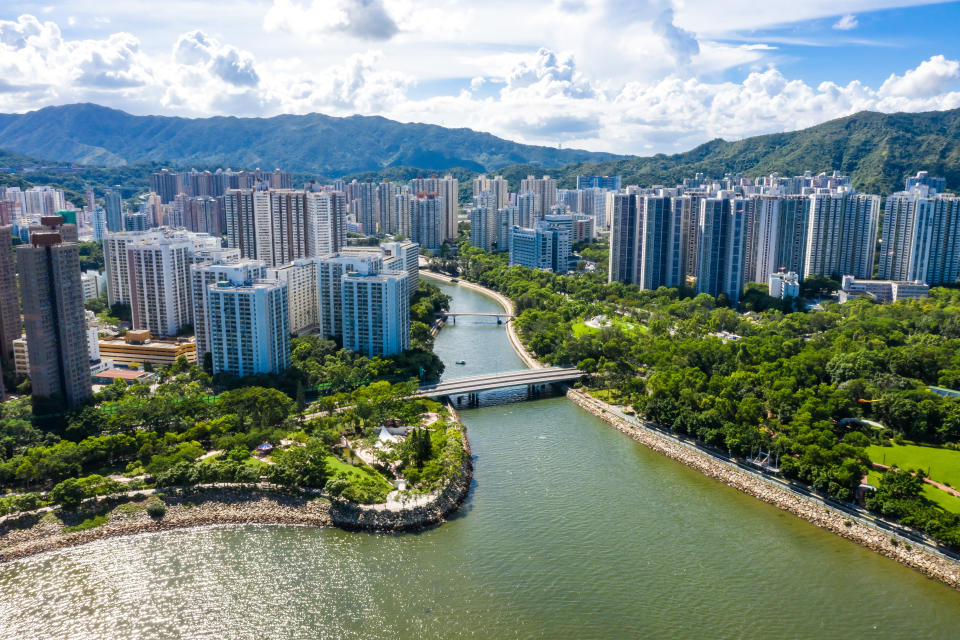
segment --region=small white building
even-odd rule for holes
[[[89,271],[82,272],[81,281],[83,288],[83,297],[84,301],[97,298],[101,296],[106,296],[106,287],[105,276],[95,271]]]
[[[769,295],[774,298],[783,299],[794,297],[798,297],[800,292],[799,275],[795,272],[779,272],[770,274],[768,283]]]
[[[902,299],[921,299],[929,296],[929,286],[920,281],[911,282],[905,281],[874,280],[857,279],[853,276],[847,275],[842,278],[839,299],[842,304],[852,298],[865,295],[872,297],[876,301],[881,303],[890,302],[895,302]]]
[[[13,340],[13,344],[15,371],[18,376],[29,376],[29,359],[26,336],[22,336]]]

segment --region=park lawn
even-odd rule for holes
[[[649,329],[645,325],[628,321],[622,318],[615,316],[613,319],[613,325],[628,333],[636,331],[645,332]],[[593,333],[599,333],[600,329],[587,326],[585,319],[577,322],[571,328],[576,337],[581,337]]]
[[[371,478],[381,484],[391,492],[394,487],[381,474],[374,469],[368,466],[361,467],[349,464],[341,460],[335,456],[327,456],[325,461],[328,477],[332,477],[342,472],[346,475],[351,477],[351,480],[360,481]]]
[[[960,451],[926,446],[893,444],[890,448],[876,445],[868,447],[867,452],[872,461],[890,466],[895,465],[902,469],[923,469],[931,479],[955,488],[960,487]]]
[[[922,491],[924,496],[947,511],[960,514],[960,499],[942,490],[925,483]],[[868,473],[868,482],[874,486],[879,486],[881,475],[881,471],[871,470]]]
[[[617,390],[599,389],[589,389],[588,392],[594,397],[609,404],[620,405],[626,398],[621,396]]]

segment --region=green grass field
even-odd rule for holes
[[[365,478],[372,478],[389,491],[394,488],[382,475],[372,468],[368,467],[360,467],[351,465],[344,462],[335,456],[327,456],[325,461],[330,478],[340,472],[349,476],[353,476],[358,480]]]
[[[628,333],[633,332],[645,332],[649,329],[644,325],[637,323],[631,322],[616,315],[612,320],[612,325]],[[582,320],[572,325],[572,331],[578,337],[591,333],[599,333],[600,329],[587,326],[586,320]]]
[[[955,513],[960,514],[960,499],[942,490],[925,483],[923,490],[923,495],[946,510]],[[868,482],[874,486],[879,486],[881,472],[874,470],[868,471]]]
[[[867,452],[872,461],[890,466],[895,465],[902,469],[923,469],[931,479],[955,488],[960,488],[960,451],[926,446],[908,445],[894,445],[890,447],[886,447],[874,445],[868,447]]]

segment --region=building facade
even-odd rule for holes
[[[76,243],[64,243],[58,231],[31,233],[30,244],[17,246],[17,261],[20,272],[21,292],[30,360],[30,374],[34,396],[61,399],[66,406],[75,408],[92,396],[87,338],[79,260],[79,251]]]
[[[370,357],[395,355],[409,349],[410,327],[406,272],[384,272],[375,274],[347,273],[342,277],[341,286],[343,317],[343,347]]]
[[[208,286],[208,311],[213,372],[244,376],[262,374],[280,374],[290,366],[290,345],[289,324],[287,316],[287,289],[282,283],[271,281],[255,281],[251,283],[237,284],[221,282]]]

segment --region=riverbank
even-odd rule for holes
[[[785,490],[765,480],[725,464],[705,453],[681,446],[664,434],[648,429],[637,427],[617,416],[614,407],[577,389],[569,389],[566,396],[580,407],[649,448],[740,491],[764,501],[835,534],[848,539],[920,572],[927,576],[960,590],[960,564],[867,526],[857,519]],[[539,368],[544,366],[524,346],[514,332],[512,320],[508,325],[508,336],[515,351],[528,366]],[[495,300],[508,312],[514,313],[513,303],[498,292],[461,280],[459,284],[482,293]],[[424,274],[449,282],[451,278],[430,272]]]
[[[505,311],[513,316],[506,323],[506,330],[508,338],[514,350],[528,368],[542,368],[546,366],[538,360],[530,353],[525,348],[517,335],[514,323],[516,313],[515,306],[512,300],[498,292],[474,283],[460,279],[454,283],[452,277],[432,271],[420,270],[421,276],[433,278],[450,284],[454,284],[476,291],[496,301]]]
[[[933,554],[918,546],[903,542],[864,524],[846,514],[813,502],[752,475],[723,463],[706,454],[681,445],[662,433],[634,425],[616,415],[613,407],[580,390],[569,389],[566,396],[579,406],[645,446],[742,492],[764,501],[829,531],[921,572],[960,591],[960,564]]]

